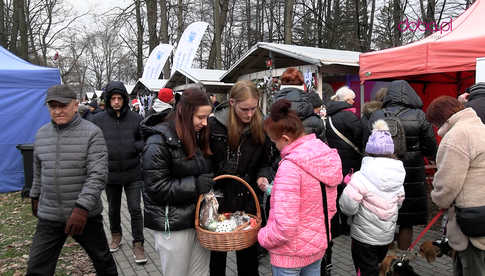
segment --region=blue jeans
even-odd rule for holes
[[[275,276],[320,276],[320,273],[321,259],[320,259],[315,262],[311,264],[304,267],[296,268],[284,268],[273,266],[272,267],[272,275]]]
[[[29,257],[27,271],[26,275],[30,276],[39,275],[54,275],[58,258],[67,236],[64,232],[66,224],[63,222],[59,222],[39,219],[36,230],[34,235]],[[73,236],[73,239],[79,243],[84,249],[92,261],[97,275],[118,275],[115,262],[109,250],[103,226],[103,220],[101,214],[87,219],[86,225],[82,234]]]
[[[105,189],[108,201],[109,213],[110,229],[111,233],[118,233],[122,234],[120,210],[121,211],[122,192],[124,188],[127,201],[128,212],[130,213],[133,242],[144,242],[143,227],[143,217],[141,207],[140,208],[141,196],[142,182],[138,181],[135,181],[125,185],[115,184],[108,184]]]

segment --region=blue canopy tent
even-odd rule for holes
[[[50,120],[49,114],[46,106],[44,103],[47,89],[51,86],[60,83],[60,74],[58,69],[43,67],[31,64],[16,56],[0,46],[0,151],[1,155],[0,160],[0,193],[15,191],[21,190],[24,184],[24,179],[22,157],[20,151],[16,148],[17,144],[33,143],[37,130],[44,124]]]

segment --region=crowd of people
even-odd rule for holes
[[[231,89],[225,102],[197,87],[186,89],[179,95],[166,88],[160,90],[148,111],[140,116],[140,102],[130,99],[123,82],[113,81],[106,85],[102,101],[92,101],[80,108],[75,92],[65,84],[48,88],[46,102],[52,120],[38,131],[34,145],[34,177],[30,194],[33,214],[38,220],[28,261],[27,275],[54,275],[57,259],[67,237],[71,236],[87,251],[98,275],[119,275],[111,253],[118,251],[124,240],[130,240],[135,264],[146,264],[143,229],[147,228],[153,234],[163,276],[204,275],[226,275],[226,253],[205,249],[198,240],[194,225],[198,196],[214,189],[224,194],[219,203],[219,213],[242,211],[255,214],[257,207],[247,188],[230,180],[213,181],[214,176],[226,174],[236,175],[245,180],[260,197],[270,196],[269,206],[263,206],[268,215],[259,231],[257,244],[236,252],[238,276],[258,275],[259,255],[264,249],[269,252],[273,275],[331,275],[332,240],[340,235],[351,235],[351,253],[357,275],[377,275],[391,243],[396,242],[399,249],[407,250],[411,244],[414,226],[428,223],[428,209],[424,159],[436,161],[437,171],[430,197],[439,208],[448,209],[447,235],[451,247],[456,251],[455,268],[457,275],[485,275],[485,223],[480,221],[485,213],[485,189],[481,188],[480,181],[485,175],[485,134],[483,107],[485,103],[485,84],[479,82],[458,98],[440,97],[432,102],[425,113],[422,109],[423,103],[410,84],[402,80],[392,81],[387,88],[379,90],[374,101],[364,104],[362,119],[354,107],[355,94],[348,86],[341,87],[334,94],[330,85],[324,84],[323,100],[317,93],[305,90],[303,74],[295,68],[289,68],[281,75],[281,86],[266,117],[261,112],[261,94],[252,81],[239,81]],[[123,190],[125,194],[131,223],[132,238],[123,237],[120,213]],[[107,240],[103,227],[101,195],[106,190],[111,241]],[[406,135],[395,135],[396,122]],[[442,140],[438,147],[433,126]]]

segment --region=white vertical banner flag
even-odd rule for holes
[[[177,48],[174,55],[173,64],[171,70],[172,75],[176,69],[190,69],[203,36],[209,24],[205,22],[194,22],[187,27],[184,31],[178,43]]]
[[[95,93],[98,98],[102,95],[103,91],[104,90],[95,90]]]
[[[313,76],[311,71],[308,70],[305,74],[304,72],[304,83],[306,84],[307,90],[307,91],[311,91],[312,85],[312,80]]]
[[[160,44],[155,48],[153,49],[145,65],[142,77],[144,79],[158,79],[163,69],[163,68],[173,49],[173,46],[169,44]]]

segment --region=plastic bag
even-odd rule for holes
[[[217,221],[219,204],[213,191],[209,191],[211,192],[204,194],[204,199],[202,203],[202,208],[201,206],[199,221],[200,219],[200,226],[211,231],[215,231],[215,227],[217,226]]]
[[[237,226],[240,226],[249,222],[250,220],[250,216],[248,215],[243,211],[237,211],[231,215],[235,219]]]

